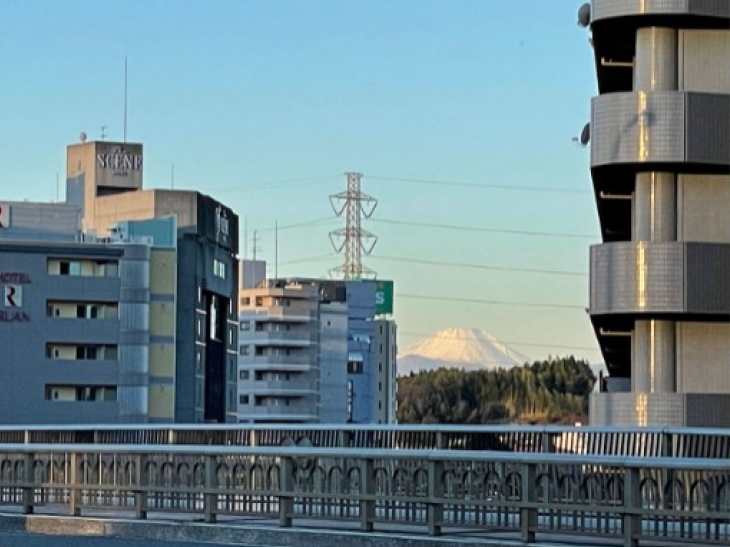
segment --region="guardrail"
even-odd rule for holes
[[[269,446],[297,445],[302,446],[360,448],[480,450],[516,452],[547,452],[646,457],[717,458],[730,459],[730,429],[657,427],[635,428],[605,427],[574,427],[402,425],[257,425],[197,425],[138,425],[12,426],[0,427],[0,443],[64,443]]]
[[[132,512],[141,519],[149,512],[197,513],[210,523],[222,515],[252,515],[277,519],[281,527],[291,527],[295,522],[315,519],[358,522],[363,532],[394,524],[428,530],[431,535],[468,529],[518,532],[523,542],[534,542],[537,536],[574,535],[622,538],[625,546],[637,546],[641,540],[728,545],[730,541],[730,461],[718,459],[633,458],[604,456],[436,450],[372,450],[331,448],[198,446],[17,444],[0,446],[0,505],[19,505],[26,514],[39,507],[78,515],[93,508]]]

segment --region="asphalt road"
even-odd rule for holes
[[[24,532],[0,532],[0,547],[181,547],[210,547],[214,545],[221,547],[260,547],[249,544],[193,543],[186,543],[161,541],[139,540],[86,536],[71,536],[35,534]]]

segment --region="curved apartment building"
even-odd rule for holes
[[[591,26],[599,93],[592,101],[591,126],[591,170],[603,242],[590,248],[590,315],[609,374],[591,400],[591,423],[597,425],[657,425],[730,426],[730,1],[720,0],[593,0],[592,5],[581,8],[582,22]]]

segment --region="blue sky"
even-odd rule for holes
[[[330,221],[279,231],[280,275],[323,275],[339,262],[336,256],[310,260],[332,252],[327,232],[338,227],[327,196],[344,189],[344,171],[363,172],[363,190],[379,199],[377,213],[364,227],[380,236],[374,255],[366,264],[396,283],[397,294],[575,306],[563,308],[449,302],[407,298],[395,299],[403,348],[429,332],[452,326],[484,328],[533,358],[572,353],[600,362],[587,314],[588,245],[598,241],[598,227],[588,168],[588,152],[571,142],[588,119],[595,81],[587,32],[576,25],[577,1],[498,0],[64,0],[1,0],[0,9],[0,199],[55,200],[57,172],[63,180],[66,144],[76,141],[81,130],[97,140],[104,124],[110,140],[122,139],[124,57],[129,59],[129,140],[145,143],[145,187],[169,187],[174,163],[176,188],[194,188],[218,198],[246,216],[249,232],[260,231],[259,256],[274,262],[274,222],[284,226],[332,216]],[[586,237],[549,237],[452,230],[385,223],[395,221],[581,235]],[[585,275],[557,275],[397,262],[391,258],[563,271]],[[462,182],[477,186],[413,183],[406,179]],[[560,191],[519,190],[515,187],[568,190]]]

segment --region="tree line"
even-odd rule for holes
[[[471,371],[443,368],[433,371],[416,373],[398,379],[398,423],[474,424],[515,422],[520,423],[571,423],[577,421],[585,421],[588,413],[588,397],[593,388],[596,378],[588,363],[570,356],[550,358],[519,367]]]

